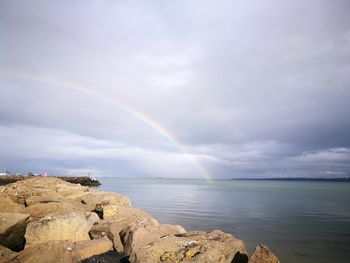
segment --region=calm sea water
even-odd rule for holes
[[[279,256],[282,263],[309,263],[350,262],[350,184],[334,182],[291,182],[269,181],[218,181],[211,183],[200,180],[162,179],[140,179],[100,178],[102,190],[118,192],[129,197],[134,205],[148,212],[162,223],[180,224],[188,230],[208,230],[219,229],[233,234],[244,241],[250,254],[260,241],[269,246],[272,251]]]

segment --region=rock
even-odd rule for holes
[[[175,235],[169,235],[147,246],[134,250],[130,257],[130,261],[138,263],[149,262],[165,262],[169,263],[178,262],[184,262],[231,263],[236,253],[247,254],[243,242],[231,235],[216,230],[211,232],[200,232],[198,231]]]
[[[94,224],[100,220],[99,216],[95,213],[93,212],[89,212],[85,214],[87,215],[86,216],[88,228],[90,230],[94,225]]]
[[[131,205],[130,200],[126,197],[122,195],[116,193],[110,192],[95,191],[91,191],[87,193],[86,193],[78,199],[79,199],[81,203],[85,204],[89,211],[95,209],[96,205],[100,205],[104,206],[108,205],[125,206],[130,207]]]
[[[12,250],[17,251],[23,249],[25,242],[24,236],[28,222],[29,214],[11,213],[0,213],[0,243],[5,246]]]
[[[15,253],[11,250],[4,246],[0,245],[0,258],[2,258],[9,255],[14,255]]]
[[[43,194],[39,196],[31,196],[26,199],[25,200],[25,205],[28,206],[29,206],[40,203],[49,203],[53,202],[57,203],[63,201],[63,199],[60,195],[53,191],[49,192],[46,192]]]
[[[176,225],[161,225],[154,219],[146,219],[139,221],[134,222],[136,223],[131,224],[125,228],[120,232],[120,236],[123,244],[124,250],[124,255],[130,255],[133,251],[138,249],[158,240],[162,237],[167,235],[184,233],[187,231],[183,227]]]
[[[38,221],[33,222],[28,224],[25,236],[27,242],[25,246],[28,246],[53,240],[72,240],[77,241],[90,240],[88,233],[89,229],[85,215],[81,213],[74,212],[69,214],[57,216],[48,216],[43,218]]]
[[[91,239],[97,239],[106,236],[113,242],[114,249],[119,252],[123,252],[123,247],[119,234],[122,228],[119,221],[114,221],[100,220],[93,226],[89,232]]]
[[[113,247],[113,243],[105,236],[99,239],[93,239],[95,240],[77,242],[76,245],[76,249],[80,257],[83,259],[89,258],[95,255],[97,255],[110,251]]]
[[[279,259],[270,251],[268,247],[262,244],[261,244],[257,246],[249,262],[252,263],[280,263]]]
[[[78,208],[71,204],[66,202],[57,203],[53,202],[49,202],[51,203],[38,203],[30,206],[26,208],[25,209],[24,211],[32,216],[34,220],[38,220],[50,214],[51,215],[63,215],[71,213],[80,211],[83,212],[80,208]]]
[[[21,205],[16,203],[9,198],[10,197],[2,196],[4,197],[0,197],[0,212],[11,212],[22,213],[24,208],[24,205]]]
[[[25,249],[16,255],[6,259],[3,261],[0,260],[1,263],[47,263],[51,262],[60,263],[77,263],[81,261],[81,259],[75,247],[75,243],[71,241],[67,240],[65,241],[50,241],[43,243],[33,245],[28,247],[26,245]]]
[[[106,206],[102,206],[103,212],[103,219],[110,220],[124,221],[128,224],[129,224],[137,220],[141,220],[147,218],[151,218],[151,216],[147,213],[142,210],[137,208],[129,207],[114,205],[104,205]]]

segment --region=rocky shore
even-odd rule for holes
[[[137,208],[132,207],[129,198],[116,193],[99,191],[88,187],[70,183],[57,178],[47,177],[34,177],[0,187],[0,263],[15,262],[41,263],[60,262],[64,263],[83,262],[88,263],[99,262],[103,263],[116,262],[153,263],[159,262],[166,263],[192,262],[217,263],[279,263],[278,259],[266,246],[259,244],[250,258],[243,242],[230,234],[215,230],[210,232],[196,231],[187,232],[184,228],[178,225],[161,224],[149,214]]]
[[[94,178],[90,177],[82,176],[52,176],[50,177],[58,178],[67,182],[79,184],[83,186],[97,186],[101,185],[99,181]],[[26,176],[6,175],[0,175],[0,185],[6,185],[10,183],[14,183],[18,181],[24,180],[35,177],[40,177],[38,176]]]

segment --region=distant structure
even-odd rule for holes
[[[3,172],[1,173],[0,174],[1,175],[9,175],[10,173],[5,169],[7,168],[3,168]]]

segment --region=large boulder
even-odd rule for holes
[[[124,250],[124,255],[130,255],[133,251],[145,246],[153,242],[160,240],[160,238],[169,235],[179,234],[182,233],[186,233],[186,230],[182,227],[178,225],[162,225],[158,223],[155,219],[146,219],[139,221],[134,222],[136,223],[131,224],[125,228],[120,232],[120,236],[123,244]]]
[[[24,208],[24,205],[21,205],[13,201],[8,197],[4,195],[0,197],[0,212],[11,212],[22,213]]]
[[[155,262],[169,263],[182,262],[190,262],[223,263],[231,263],[237,253],[243,254],[247,254],[243,241],[240,240],[229,234],[217,230],[210,232],[200,232],[198,231],[175,235],[170,235],[148,245],[133,251],[130,257],[130,261],[138,263]]]
[[[113,244],[105,235],[103,238],[86,241],[81,241],[76,243],[76,250],[82,260],[83,259],[89,258],[95,255],[98,255],[109,251],[113,249]]]
[[[28,222],[29,214],[11,213],[0,213],[0,243],[5,246],[12,250],[17,251],[23,249],[25,242],[24,236]]]
[[[75,240],[73,241],[91,240],[88,234],[89,228],[86,217],[83,213],[74,212],[69,214],[56,216],[48,216],[43,218],[38,221],[33,222],[28,224],[25,236],[27,242],[26,246],[42,243],[52,240]]]
[[[268,247],[262,244],[259,244],[256,248],[249,262],[252,263],[280,263],[279,259],[270,251]]]
[[[33,245],[28,247],[26,246],[24,250],[17,254],[8,256],[3,258],[2,261],[0,258],[0,263],[46,263],[50,262],[61,263],[77,263],[81,261],[81,257],[80,256],[75,248],[75,242],[68,240],[63,241],[50,241],[43,243]]]
[[[84,212],[80,209],[79,209],[70,203],[64,202],[57,203],[55,202],[51,202],[49,203],[37,203],[25,208],[25,212],[31,215],[31,216],[34,220],[38,220],[48,215],[63,215],[79,211]]]
[[[16,253],[6,247],[2,245],[0,245],[0,259],[6,256],[12,255]]]
[[[131,204],[130,200],[126,197],[122,195],[115,193],[111,192],[93,191],[88,191],[90,192],[86,193],[80,197],[77,198],[81,203],[85,205],[87,209],[91,211],[91,210],[95,209],[96,205],[105,206],[109,205],[122,206],[126,206],[130,208]]]

